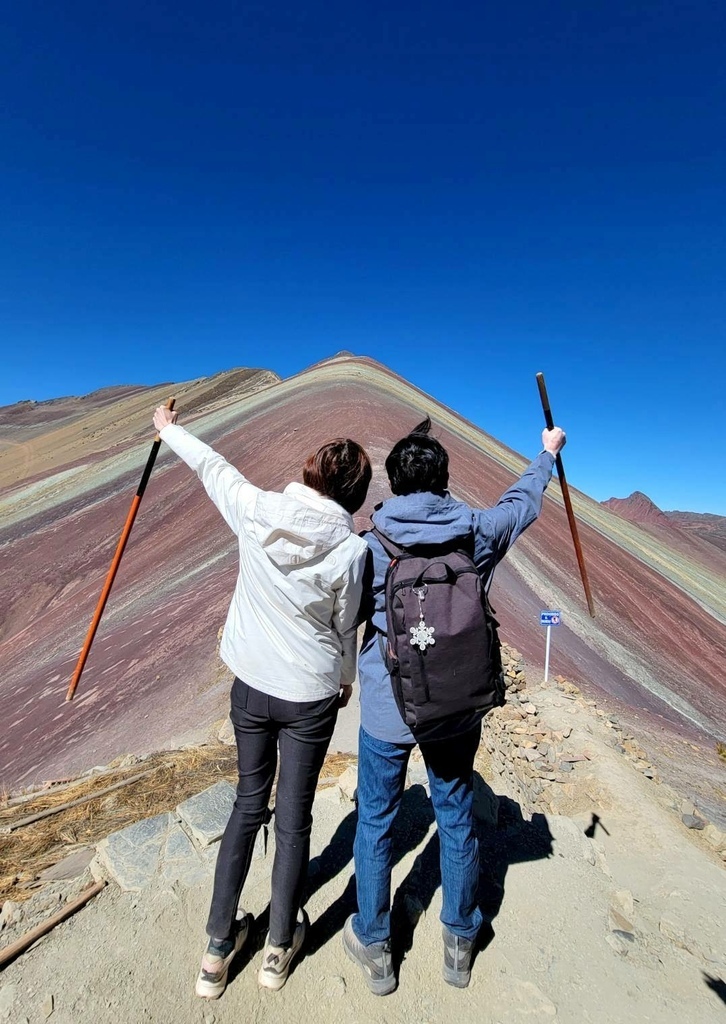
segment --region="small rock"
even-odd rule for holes
[[[612,902],[614,907],[623,913],[627,918],[631,918],[634,912],[634,899],[631,890],[619,890],[614,893]]]
[[[562,761],[558,766],[560,771],[567,772],[572,772],[575,766],[570,762]]]
[[[13,925],[22,919],[23,915],[23,910],[18,904],[10,900],[6,900],[3,904],[0,914],[0,930],[5,927]]]
[[[429,793],[429,779],[427,770],[423,761],[417,761],[411,760],[409,764],[408,773],[409,784],[412,786],[417,785],[422,785]]]
[[[332,998],[339,998],[346,995],[346,980],[341,976],[335,975],[325,979],[325,990],[328,996]]]
[[[537,714],[537,708],[533,703],[529,702],[523,705],[523,710],[529,715],[533,716]]]
[[[681,818],[682,822],[688,829],[701,830],[705,829],[707,822],[701,818],[691,814],[683,814]]]
[[[564,739],[565,739],[569,738],[572,732],[572,727],[570,726],[566,726],[566,727],[562,729],[562,735]]]
[[[618,910],[611,906],[609,913],[609,926],[611,931],[626,938],[633,942],[635,935],[635,929],[629,920]]]
[[[717,828],[713,824],[709,823],[703,831],[704,839],[718,852],[726,848],[726,835]]]
[[[50,1017],[54,1010],[54,996],[51,994],[47,994],[41,1005],[41,1012],[46,1019]]]
[[[336,805],[348,804],[348,799],[343,794],[339,786],[336,784],[316,790],[314,804],[319,804],[323,802]]]
[[[227,717],[217,734],[217,738],[223,745],[234,745],[236,741],[234,727],[229,717]]]
[[[354,801],[358,782],[358,770],[357,765],[350,764],[338,779],[338,784],[342,792],[350,801]]]

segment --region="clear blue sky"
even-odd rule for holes
[[[120,5],[25,1],[4,8],[0,55],[3,109],[0,175],[0,404],[84,392],[109,384],[190,378],[238,365],[265,366],[285,376],[341,349],[374,356],[526,455],[537,451],[541,417],[533,374],[545,370],[556,418],[570,431],[566,462],[570,482],[598,499],[642,489],[662,507],[726,513],[725,432],[726,23],[718,3],[531,2],[296,4],[130,0]]]

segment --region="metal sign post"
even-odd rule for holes
[[[544,683],[548,681],[550,651],[551,639],[551,630],[552,626],[559,626],[561,623],[561,611],[557,610],[545,611],[540,612],[540,625],[546,626],[546,645],[545,658]]]

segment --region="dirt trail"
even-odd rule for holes
[[[497,780],[491,783],[499,798],[497,827],[481,820],[483,906],[491,921],[467,991],[452,990],[441,978],[440,885],[436,831],[425,787],[415,783],[408,791],[396,827],[394,941],[401,974],[398,991],[383,999],[372,996],[340,947],[340,929],[354,906],[352,844],[355,822],[354,806],[335,784],[318,792],[307,908],[312,923],[305,952],[283,990],[275,994],[257,988],[269,887],[270,858],[256,860],[242,902],[259,920],[251,948],[241,954],[224,997],[216,1003],[200,1002],[192,992],[202,946],[209,885],[158,887],[138,893],[123,893],[112,886],[0,975],[0,1020],[31,1024],[46,1020],[52,1003],[51,1024],[168,1024],[214,1024],[288,1022],[418,1024],[514,1024],[555,1020],[567,1024],[622,1024],[639,1022],[715,1024],[726,1016],[726,958],[722,934],[726,911],[726,870],[705,841],[684,828],[671,791],[648,779],[612,747],[610,728],[582,701],[569,701],[554,688],[532,691],[543,724],[572,730],[571,743],[587,745],[589,758],[571,792],[572,816],[535,814],[528,822]],[[597,813],[594,841],[585,833]]]

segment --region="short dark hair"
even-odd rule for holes
[[[371,464],[367,453],[358,443],[346,438],[336,438],[326,443],[315,453],[309,456],[303,467],[303,482],[323,496],[331,499],[339,504],[351,514],[357,512],[365,501],[372,474]]]
[[[397,442],[386,459],[385,465],[393,495],[404,495],[423,492],[445,493],[448,487],[449,474],[448,469],[448,452],[438,440],[430,436],[431,421],[428,416],[405,437]]]

